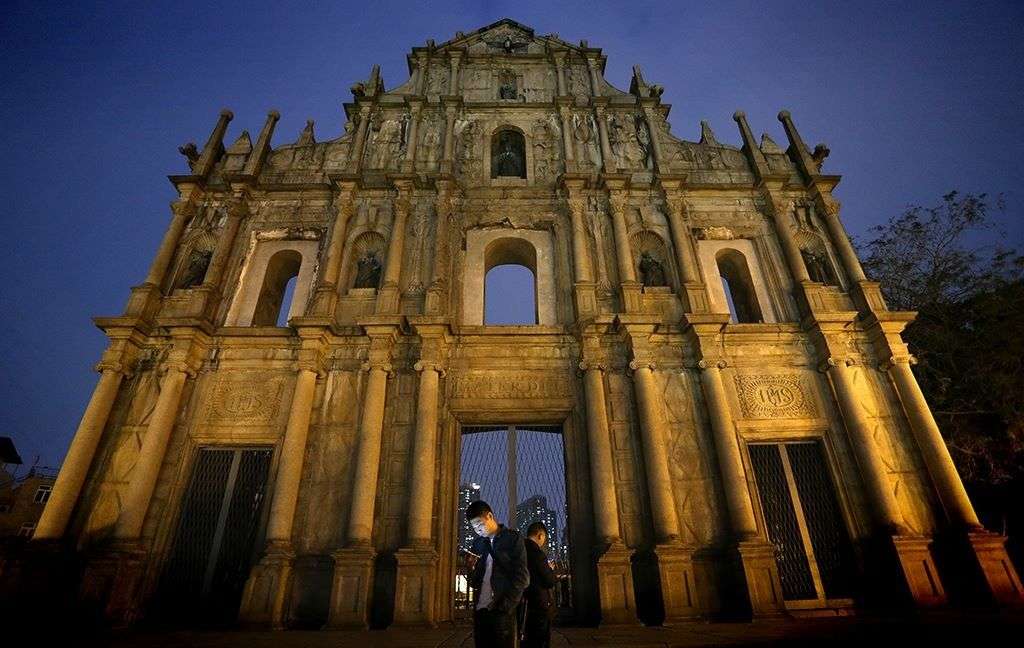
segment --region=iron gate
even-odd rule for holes
[[[828,601],[845,600],[853,596],[855,571],[853,551],[821,445],[818,441],[774,444],[756,444],[748,446],[769,538],[776,548],[776,559],[785,600],[800,604],[825,605]]]
[[[250,570],[255,544],[259,534],[272,452],[271,448],[204,448],[199,451],[184,501],[172,549],[160,580],[158,616],[175,615],[179,620],[192,618],[201,623],[231,622],[236,618],[243,588]]]
[[[459,499],[456,509],[458,537],[454,597],[455,615],[463,617],[471,614],[473,604],[463,557],[476,537],[465,518],[464,512],[469,503],[476,500],[484,500],[490,505],[498,521],[525,534],[530,524],[541,520],[548,529],[548,542],[545,548],[559,578],[554,592],[559,608],[571,608],[572,590],[570,550],[563,439],[560,426],[495,425],[495,426],[462,426]]]

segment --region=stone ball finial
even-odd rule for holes
[[[783,121],[788,119],[792,116],[791,115],[790,111],[783,109],[778,113],[778,117],[779,121]]]
[[[221,110],[220,115],[227,118],[229,120],[233,119],[234,116],[232,111],[226,108],[225,108]]]
[[[738,122],[746,118],[745,112],[741,110],[737,110],[734,114],[733,116],[734,120]]]

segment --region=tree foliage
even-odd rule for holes
[[[1024,481],[1024,256],[1002,242],[987,246],[980,241],[996,232],[986,194],[963,194],[953,191],[934,207],[911,206],[902,214],[870,230],[871,238],[859,248],[866,273],[879,282],[890,309],[918,311],[918,318],[907,327],[904,337],[918,361],[914,369],[964,480],[983,488]],[[1002,210],[1001,199],[994,204]]]

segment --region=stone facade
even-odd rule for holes
[[[1008,604],[1020,599],[1020,583],[998,537],[981,528],[912,373],[900,332],[914,314],[890,311],[859,265],[831,193],[840,177],[822,173],[823,147],[809,151],[786,110],[779,114],[790,145],[755,139],[742,112],[734,115],[744,146],[721,144],[705,123],[698,143],[671,134],[661,89],[635,68],[628,92],[604,80],[605,54],[504,20],[444,43],[412,48],[408,80],[388,91],[377,67],[353,88],[343,135],[318,142],[310,122],[294,144],[270,147],[278,115],[271,111],[254,144],[247,133],[225,148],[223,138],[232,114],[224,110],[203,150],[184,146],[191,173],[170,177],[179,191],[169,227],[145,280],[133,288],[123,315],[94,319],[111,341],[97,369],[101,374],[33,543],[57,542],[88,557],[78,590],[122,623],[146,615],[169,556],[197,455],[202,448],[267,447],[274,449],[255,562],[241,595],[239,621],[261,627],[435,624],[450,620],[456,543],[460,426],[487,423],[559,424],[564,436],[576,622],[647,623],[736,613],[757,616],[892,603],[940,605],[968,590]],[[821,448],[858,587],[846,598],[787,600],[750,448],[810,439]],[[482,275],[500,262],[527,265],[537,277],[538,317],[534,326],[484,326]],[[285,283],[294,276],[294,300],[282,305]],[[28,559],[4,578],[31,571]]]

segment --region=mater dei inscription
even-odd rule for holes
[[[33,610],[77,597],[119,625],[156,615],[175,625],[212,622],[267,628],[427,626],[460,621],[473,609],[459,564],[462,469],[474,421],[560,436],[545,457],[523,456],[523,488],[548,465],[566,485],[558,505],[566,582],[559,617],[580,624],[650,624],[741,615],[753,618],[874,606],[877,591],[919,608],[944,604],[967,572],[991,600],[1012,604],[1024,590],[998,536],[982,528],[911,369],[901,332],[915,314],[888,311],[877,283],[865,277],[831,192],[841,178],[823,167],[827,146],[808,147],[787,110],[758,135],[740,110],[733,136],[717,137],[708,122],[670,126],[663,88],[634,67],[629,79],[606,79],[607,54],[585,40],[573,43],[506,19],[440,42],[430,39],[407,52],[409,76],[387,84],[379,65],[354,84],[342,118],[282,138],[274,110],[259,129],[229,131],[233,114],[222,110],[203,147],[184,145],[170,224],[143,281],[133,285],[123,313],[93,319],[109,338],[94,391],[28,549],[11,557],[0,544],[0,610],[46,585]],[[519,265],[533,278],[534,309],[523,326],[486,326],[492,268]],[[770,351],[781,335],[790,340],[785,358]]]
[[[800,377],[783,375],[735,375],[735,382],[744,416],[748,418],[762,419],[781,418],[813,418],[817,416],[817,411]]]

